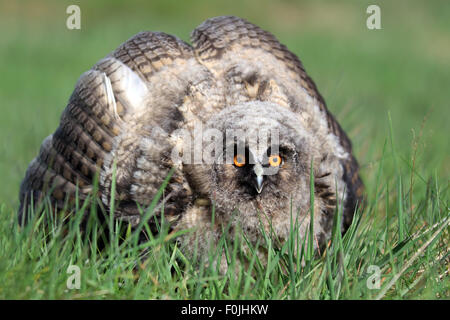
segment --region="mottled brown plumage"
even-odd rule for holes
[[[209,19],[194,30],[191,37],[192,46],[173,36],[156,32],[142,32],[131,38],[81,76],[62,116],[58,129],[44,141],[38,156],[31,162],[21,186],[19,217],[24,220],[31,203],[38,204],[47,194],[55,206],[62,208],[74,198],[77,189],[81,200],[91,193],[95,176],[99,176],[99,194],[104,207],[108,209],[114,168],[116,175],[116,199],[120,200],[115,211],[116,218],[128,221],[134,226],[140,221],[138,206],[147,207],[172,167],[175,171],[165,191],[164,205],[166,213],[175,228],[196,228],[195,236],[206,243],[217,238],[223,224],[241,225],[255,243],[260,237],[256,220],[263,211],[269,218],[265,227],[274,222],[280,240],[286,239],[289,221],[287,204],[293,202],[299,216],[304,217],[309,209],[309,164],[314,161],[317,237],[322,244],[329,235],[336,204],[336,192],[344,201],[344,231],[351,222],[355,206],[362,199],[363,186],[358,174],[358,165],[352,153],[350,140],[327,109],[324,100],[297,57],[271,34],[240,18],[227,16]],[[277,175],[265,177],[265,190],[252,191],[246,181],[246,171],[231,164],[186,163],[173,161],[173,150],[188,145],[183,132],[192,133],[197,122],[224,132],[231,128],[252,131],[263,128],[280,130],[280,155],[284,158]],[[182,246],[192,250],[192,235],[179,238]],[[247,144],[248,153],[258,161],[266,157]],[[216,226],[211,228],[211,208],[214,204],[217,214]],[[233,210],[242,211],[235,218],[230,214]],[[250,175],[255,167],[246,167]],[[308,217],[301,229],[309,222]]]

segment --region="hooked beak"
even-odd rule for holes
[[[256,176],[255,180],[255,188],[258,193],[258,194],[262,192],[264,179],[263,173],[264,171],[261,165],[262,164],[257,163],[254,167],[254,172]]]
[[[255,185],[256,191],[259,193],[257,194],[261,193],[261,192],[263,188],[263,176],[261,175],[256,177],[256,187]]]

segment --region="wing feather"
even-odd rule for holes
[[[340,144],[349,156],[341,161],[345,170],[343,178],[347,186],[348,196],[346,203],[346,212],[345,223],[346,227],[351,220],[356,203],[362,201],[363,185],[359,175],[359,166],[352,153],[352,148],[350,140],[334,117],[328,110],[324,99],[317,89],[315,83],[308,75],[299,58],[277,40],[274,35],[241,18],[230,16],[222,16],[209,19],[196,28],[191,35],[193,46],[197,59],[210,70],[218,78],[224,79],[228,83],[227,102],[231,104],[251,100],[269,100],[288,107],[300,114],[309,124],[311,119],[325,118],[328,130],[336,136]],[[314,113],[316,105],[322,113],[322,117],[317,117]],[[321,120],[317,120],[319,126]]]
[[[269,100],[293,109],[307,122],[310,109],[317,106],[318,110],[325,115],[327,129],[339,138],[341,146],[351,155],[344,164],[345,178],[355,196],[353,202],[359,201],[363,188],[358,173],[358,164],[351,154],[351,142],[327,108],[324,100],[298,58],[283,45],[271,34],[240,18],[227,16],[209,19],[192,32],[193,47],[174,36],[159,32],[142,32],[131,38],[81,76],[62,115],[58,129],[43,142],[38,156],[30,164],[20,190],[20,215],[26,212],[32,202],[36,205],[47,194],[58,208],[78,190],[82,199],[91,191],[94,177],[99,174],[100,195],[105,205],[109,203],[114,164],[116,163],[117,197],[124,205],[118,208],[118,214],[130,217],[129,221],[138,221],[136,202],[144,205],[150,203],[159,186],[158,182],[163,181],[172,166],[169,155],[171,149],[170,134],[182,126],[189,128],[196,121],[205,121],[226,106],[254,99]],[[190,191],[182,174],[177,170],[168,188],[172,201],[164,205],[170,210],[171,206],[175,211],[188,203]]]
[[[177,128],[182,117],[177,110],[177,100],[182,101],[188,81],[183,73],[188,74],[188,60],[196,61],[189,45],[173,36],[156,32],[141,32],[130,39],[80,77],[60,120],[60,124],[56,131],[43,142],[39,154],[31,163],[21,184],[19,218],[23,219],[32,202],[35,208],[47,195],[56,207],[62,208],[66,199],[73,199],[77,190],[82,200],[91,191],[94,178],[98,173],[100,177],[100,195],[106,205],[109,201],[113,162],[117,164],[117,186],[118,198],[127,202],[123,207],[132,207],[131,212],[136,213],[135,199],[145,199],[148,203],[158,188],[158,182],[153,187],[143,188],[142,184],[152,181],[163,180],[172,165],[168,162],[164,168],[160,167],[153,177],[141,173],[136,176],[143,154],[143,147],[156,150],[145,150],[156,155],[153,160],[160,162],[164,150],[158,148],[162,141],[154,141],[154,146],[149,146],[148,140],[152,138],[152,128],[159,127],[168,133]],[[140,194],[136,194],[136,190],[144,190]],[[172,90],[166,90],[170,85]]]

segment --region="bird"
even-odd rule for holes
[[[282,245],[286,242],[292,229],[292,216],[301,221],[296,227],[302,236],[306,236],[309,226],[313,226],[316,249],[330,239],[334,216],[341,213],[341,231],[345,232],[352,222],[355,210],[363,201],[364,188],[350,139],[327,108],[325,101],[299,59],[271,34],[246,20],[235,16],[220,16],[206,20],[191,32],[191,44],[164,32],[140,32],[122,44],[80,77],[61,117],[57,130],[45,139],[36,158],[30,163],[20,187],[18,219],[26,224],[33,207],[47,199],[56,208],[67,209],[77,196],[83,201],[94,189],[94,180],[98,181],[97,194],[103,207],[108,210],[112,195],[118,202],[114,208],[114,218],[136,227],[141,221],[141,208],[149,207],[166,179],[164,195],[159,201],[164,207],[164,215],[173,230],[193,230],[178,238],[182,251],[191,253],[197,244],[204,256],[210,243],[216,243],[225,232],[224,226],[241,229],[251,243],[258,243],[269,229]]]

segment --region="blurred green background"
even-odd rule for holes
[[[449,120],[450,102],[450,1],[292,1],[245,0],[235,1],[74,1],[0,1],[0,153],[0,202],[10,206],[16,206],[19,185],[28,164],[37,153],[42,140],[57,128],[60,116],[79,76],[124,41],[140,31],[147,30],[170,32],[187,41],[192,30],[207,18],[220,15],[238,15],[271,32],[292,51],[297,54],[325,98],[329,107],[352,139],[356,155],[362,167],[363,178],[367,181],[373,180],[375,166],[382,153],[384,143],[389,134],[388,110],[391,114],[395,142],[403,159],[408,162],[414,152],[411,146],[417,144],[416,168],[419,174],[427,175],[434,174],[442,181],[448,181],[450,167]],[[81,7],[81,30],[67,30],[66,25],[66,7],[75,3]],[[367,7],[371,4],[378,4],[381,9],[382,30],[370,30],[366,29]]]

